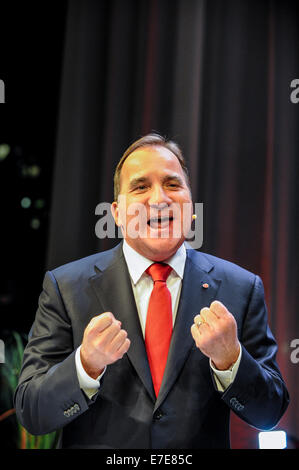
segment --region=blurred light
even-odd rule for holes
[[[22,208],[26,209],[30,207],[31,205],[31,199],[27,197],[23,197],[25,198],[22,198],[21,203]]]
[[[0,161],[4,160],[8,155],[10,152],[10,146],[7,144],[0,144]]]
[[[40,209],[44,208],[45,204],[45,200],[41,199],[37,199],[35,202],[35,208]]]
[[[35,230],[37,230],[40,226],[40,220],[36,218],[33,218],[30,223],[31,228]]]
[[[21,169],[22,175],[22,176],[27,177],[36,178],[40,175],[41,169],[38,165],[33,165],[29,166],[23,165]]]
[[[285,431],[270,431],[268,432],[260,432],[258,436],[259,440],[259,448],[262,449],[282,449],[286,448],[287,444],[287,440]]]
[[[32,177],[33,178],[38,177],[40,173],[40,167],[36,165],[31,165],[33,166],[28,167],[27,172],[28,170],[28,175]]]

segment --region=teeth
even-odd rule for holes
[[[148,222],[148,224],[156,223],[160,223],[169,222],[173,220],[173,218],[171,217],[166,217],[162,218],[158,217],[160,218],[151,218]]]

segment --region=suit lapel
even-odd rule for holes
[[[175,382],[181,370],[194,343],[190,330],[195,316],[203,307],[208,306],[214,300],[220,285],[221,281],[213,278],[212,273],[213,265],[207,262],[205,258],[199,253],[192,250],[187,250],[187,255],[180,299],[169,352],[166,368],[158,397],[155,406],[155,410],[159,407],[171,388]],[[201,286],[204,284],[208,284],[208,289]]]
[[[155,401],[155,396],[143,337],[128,270],[126,264],[121,247],[119,244],[119,249],[115,251],[115,255],[113,259],[108,262],[106,266],[97,264],[100,271],[97,275],[91,278],[90,282],[103,311],[110,311],[118,320],[122,322],[122,328],[127,331],[131,344],[127,354],[131,362],[153,401]]]

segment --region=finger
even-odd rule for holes
[[[114,338],[118,335],[121,329],[119,322],[115,321],[99,335],[98,344],[101,348],[106,348],[109,344],[109,347]]]
[[[106,312],[104,313],[99,315],[92,318],[93,319],[89,322],[88,327],[89,330],[94,332],[95,333],[99,333],[103,331],[112,324],[115,320],[114,315],[110,312]]]
[[[205,307],[201,309],[200,312],[201,321],[205,322],[207,317],[207,314],[209,310],[208,307]]]
[[[213,328],[217,319],[217,318],[215,315],[209,308],[206,307],[201,310],[200,315],[203,323],[207,326],[211,328]]]
[[[111,352],[113,353],[119,350],[125,342],[125,341],[127,338],[127,332],[124,330],[120,330],[118,334],[111,340],[110,347]]]
[[[197,325],[195,324],[194,323],[191,327],[191,334],[197,346],[198,346],[198,342],[200,339],[199,329]]]
[[[219,318],[222,318],[228,315],[229,313],[228,309],[219,301],[217,300],[215,301],[213,301],[210,306],[210,310]]]
[[[203,323],[197,324],[193,324],[191,327],[191,334],[198,347],[200,342],[202,335],[203,335],[206,333],[209,328],[204,322]]]
[[[127,337],[124,342],[120,348],[118,349],[117,353],[120,359],[121,358],[122,358],[125,353],[129,350],[131,342]]]
[[[194,321],[195,325],[199,330],[200,327],[201,331],[204,326],[209,328],[210,325],[209,325],[207,321],[208,319],[207,312],[202,312],[205,309],[210,310],[206,308],[205,308],[203,309],[202,309],[200,314],[199,314],[194,317]],[[201,314],[203,313],[203,315]]]
[[[199,323],[203,322],[203,319],[200,314],[197,314],[194,318],[194,320],[193,320],[195,324],[199,324]]]
[[[191,328],[191,334],[193,338],[197,348],[199,348],[202,352],[202,350],[206,337],[208,337],[209,333],[209,329],[204,323],[199,326],[199,327],[194,324]]]
[[[207,317],[207,313],[209,310],[209,308],[207,307],[205,307],[201,309],[200,314],[197,314],[194,318],[194,323],[196,323],[196,324],[205,322]]]
[[[219,318],[215,315],[213,311],[212,311],[208,308],[204,308],[203,310],[205,311],[201,312],[201,315],[205,324],[211,328],[214,329],[216,328],[218,323],[219,323]]]

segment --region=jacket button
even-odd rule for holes
[[[162,412],[160,410],[156,410],[154,414],[154,419],[156,420],[160,420],[163,416]]]
[[[244,409],[244,405],[239,402],[236,397],[234,397],[230,399],[230,403],[234,409],[238,411],[242,411]]]
[[[163,413],[159,410],[156,410],[154,414],[154,419],[157,421],[163,417]]]

